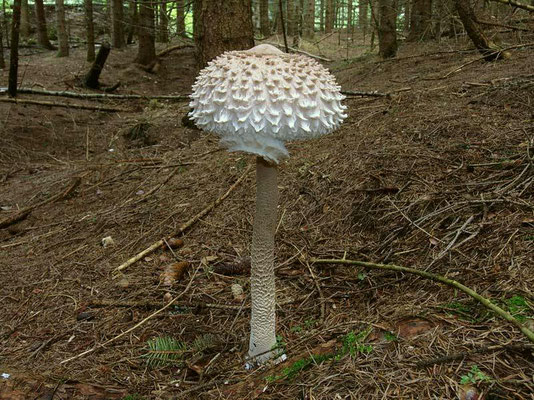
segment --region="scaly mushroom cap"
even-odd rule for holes
[[[246,51],[234,51],[226,52],[209,63],[207,67],[201,71],[193,87],[190,116],[199,128],[217,134],[221,137],[221,144],[231,151],[244,151],[258,155],[269,161],[277,163],[290,155],[283,142],[294,140],[311,138],[327,134],[335,130],[346,116],[343,111],[347,108],[340,103],[344,98],[333,76],[318,62],[306,56],[283,53],[274,46],[263,44]]]

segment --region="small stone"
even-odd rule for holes
[[[168,292],[164,294],[163,298],[165,303],[169,303],[172,299],[173,298],[171,294]]]
[[[120,279],[117,283],[118,286],[124,288],[125,288],[129,287],[130,283],[128,279],[129,278],[123,277],[125,278]]]
[[[114,246],[115,244],[115,243],[111,236],[106,236],[108,237],[104,237],[101,241],[101,244],[104,248]]]

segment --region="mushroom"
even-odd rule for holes
[[[230,151],[242,151],[256,155],[256,211],[254,219],[251,253],[251,328],[248,357],[250,361],[249,365],[261,364],[280,355],[276,348],[275,307],[274,241],[277,219],[278,190],[277,181],[277,164],[290,156],[283,142],[295,140],[314,138],[334,131],[346,116],[341,102],[344,98],[333,76],[315,60],[301,55],[287,54],[270,45],[262,44],[245,51],[232,51],[224,53],[212,61],[200,73],[193,87],[190,117],[200,129],[219,135],[221,144]]]

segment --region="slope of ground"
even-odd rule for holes
[[[166,398],[359,399],[456,398],[464,391],[475,388],[489,399],[531,399],[534,392],[532,344],[516,328],[461,292],[412,275],[308,262],[310,258],[345,258],[410,266],[456,279],[512,313],[517,320],[534,328],[534,147],[532,47],[514,49],[511,61],[491,63],[480,61],[467,42],[449,42],[438,45],[405,44],[396,60],[382,62],[367,53],[352,61],[339,60],[330,64],[344,90],[392,93],[389,97],[353,97],[346,99],[349,117],[338,132],[317,140],[290,144],[291,158],[281,166],[279,224],[277,233],[278,331],[289,361],[275,368],[246,371],[243,367],[247,344],[249,311],[247,258],[254,205],[254,174],[246,168],[254,163],[251,156],[221,151],[215,137],[180,125],[188,103],[157,100],[104,102],[125,111],[112,113],[30,105],[0,103],[0,221],[63,192],[75,182],[81,182],[69,195],[35,208],[23,221],[0,230],[0,372],[11,375],[0,383],[0,398],[21,399],[48,395],[56,399]],[[152,94],[187,94],[195,76],[193,52],[186,48],[164,56],[159,73],[149,74],[130,64],[136,49],[113,52],[101,78],[106,83],[122,82],[119,93]],[[58,59],[50,52],[21,58],[22,85],[57,90],[78,90],[73,83],[86,69],[83,50],[77,48],[69,59]],[[115,276],[115,268],[153,243],[171,234],[229,189],[244,172],[246,177],[224,201],[183,234],[184,246],[172,252],[161,248]],[[155,363],[146,342],[157,337],[171,337],[185,344],[174,348],[175,363]],[[169,288],[160,278],[173,259],[190,261],[189,271]],[[170,307],[144,321],[165,304],[166,293],[180,298]],[[56,102],[95,105],[91,100],[47,98]],[[243,286],[245,298],[233,297],[232,283]],[[110,236],[115,245],[102,247],[102,238]],[[6,86],[7,71],[1,71],[0,86]],[[21,99],[43,99],[22,94]]]

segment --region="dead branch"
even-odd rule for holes
[[[99,300],[95,299],[90,302],[88,306],[97,308],[100,307],[134,308],[156,309],[161,307],[162,303],[151,301],[126,301],[104,300]],[[225,304],[207,303],[196,301],[189,301],[174,303],[176,305],[202,309],[203,308],[218,309],[222,310],[237,311],[245,309],[246,310],[252,307],[249,305],[231,305]],[[303,300],[304,296],[300,296],[300,297],[288,299],[283,301],[277,302],[277,306],[279,307]]]
[[[181,235],[223,201],[232,193],[248,174],[251,169],[250,165],[233,185],[220,197],[186,222],[180,226],[178,230],[169,236],[169,237]],[[113,271],[116,274],[134,264],[141,259],[150,254],[160,247],[164,245],[166,239],[161,239],[122,264]]]
[[[101,344],[96,345],[89,349],[77,355],[64,360],[59,363],[64,364],[71,361],[91,353],[100,348],[102,348],[127,334],[133,331],[146,322],[162,312],[171,306],[187,292],[191,286],[197,273],[199,269],[198,267],[193,274],[189,282],[184,290],[173,299],[164,306],[156,311],[133,326],[125,331]]]
[[[303,54],[316,59],[327,62],[332,62],[332,60],[327,58],[316,55],[313,54],[305,51],[294,48],[287,46],[288,50],[298,53]],[[266,43],[285,50],[285,46],[280,45],[276,43],[266,42],[264,43]]]
[[[516,7],[530,12],[534,12],[534,6],[525,4],[524,3],[520,3],[514,0],[490,0],[492,1],[510,5]]]
[[[164,95],[148,96],[132,94],[113,94],[91,93],[80,93],[65,91],[56,91],[42,90],[30,88],[19,88],[16,92],[24,94],[32,94],[63,97],[72,98],[95,99],[109,99],[113,100],[124,99],[145,99],[150,100],[152,99],[161,100],[190,101],[189,95]],[[4,93],[7,88],[0,88],[0,93]]]
[[[341,91],[342,94],[347,96],[351,96],[372,97],[389,97],[392,95],[389,93],[382,93],[375,91],[370,92],[356,91]]]
[[[0,221],[0,229],[5,228],[11,225],[24,219],[35,209],[45,205],[65,198],[71,194],[81,183],[81,177],[75,177],[70,184],[64,191],[57,194],[47,199],[32,206],[26,207],[20,210],[15,214],[4,219]]]
[[[424,80],[438,80],[445,79],[455,73],[461,71],[465,67],[479,61],[487,59],[488,54],[470,61],[466,63],[461,65],[448,73],[442,76],[434,78],[424,78]],[[514,49],[534,46],[534,42],[530,42],[522,44],[511,46],[504,48],[498,49],[488,55],[506,52],[506,51]]]
[[[523,345],[502,345],[486,346],[473,350],[469,352],[463,352],[420,361],[415,364],[417,368],[423,368],[431,366],[437,364],[441,364],[463,359],[477,354],[483,354],[501,351],[501,350],[513,352],[521,352],[530,350],[534,350],[534,346],[527,344]]]
[[[493,26],[498,27],[505,28],[517,31],[530,32],[531,30],[526,28],[516,27],[511,25],[496,23],[477,19],[477,23],[488,26]]]
[[[26,100],[11,98],[0,98],[0,102],[6,102],[19,104],[26,105],[35,105],[51,107],[59,107],[68,108],[89,110],[105,112],[129,112],[125,109],[111,107],[101,106],[94,106],[78,104],[58,103],[54,102],[42,101],[30,100]]]
[[[185,48],[192,48],[195,46],[191,44],[179,44],[181,45],[176,45],[165,49],[158,53],[157,54],[156,56],[157,58],[162,57],[173,51],[178,50]]]
[[[432,273],[425,271],[407,267],[389,264],[379,264],[354,260],[340,259],[321,259],[313,258],[309,260],[313,263],[330,264],[340,264],[361,266],[365,268],[385,270],[415,274],[419,276],[451,286],[465,293],[496,313],[496,314],[516,326],[530,341],[534,343],[534,332],[525,326],[505,310],[496,305],[473,290],[454,280]]]

